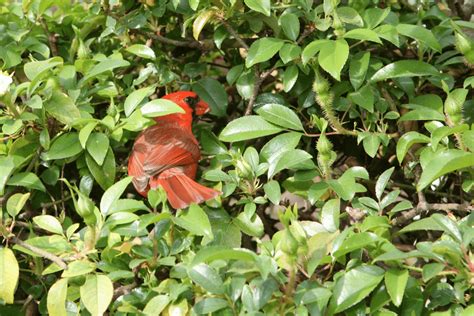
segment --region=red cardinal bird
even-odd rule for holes
[[[194,181],[200,158],[200,151],[198,142],[192,133],[192,123],[193,115],[203,115],[209,111],[208,104],[200,100],[196,93],[189,91],[181,91],[166,95],[162,98],[172,101],[181,107],[186,113],[172,114],[155,118],[157,124],[146,129],[139,135],[135,142],[129,159],[128,170],[129,175],[133,177],[133,185],[139,193],[146,197],[149,190],[162,186],[167,194],[168,201],[174,209],[182,209],[193,203],[200,203],[214,198],[220,194],[219,192],[204,186]]]

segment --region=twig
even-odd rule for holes
[[[9,238],[7,239],[18,245],[24,248],[29,250],[34,253],[57,264],[60,267],[65,270],[68,268],[68,267],[65,261],[61,258],[51,253],[44,250],[28,244],[15,236]]]
[[[113,300],[116,300],[120,296],[129,294],[132,290],[138,286],[138,285],[134,280],[134,282],[130,284],[117,287],[114,291],[113,298]]]
[[[308,25],[308,26],[303,32],[297,40],[297,44],[301,44],[301,42],[315,30],[315,29],[314,25],[310,24],[312,25]]]
[[[249,47],[246,42],[242,39],[232,26],[227,22],[223,16],[218,16],[218,18],[227,30],[241,46],[247,50],[249,49]]]
[[[474,210],[474,205],[467,204],[447,203],[432,203],[420,202],[416,207],[410,210],[403,212],[402,215],[392,220],[393,225],[397,226],[401,226],[405,224],[412,219],[418,215],[424,212],[433,211],[443,211],[448,212],[453,211],[459,213],[467,213]]]
[[[251,114],[258,94],[261,86],[262,84],[268,77],[276,68],[277,67],[274,67],[261,73],[260,75],[259,71],[259,67],[255,66],[255,80],[253,92],[250,98],[245,111],[244,114],[246,116]]]
[[[185,47],[203,49],[203,47],[200,42],[196,41],[181,41],[168,38],[163,36],[158,33],[149,35],[153,38],[153,39],[165,44],[167,44],[180,47]]]

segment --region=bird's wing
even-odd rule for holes
[[[149,176],[154,176],[170,168],[188,165],[199,162],[200,156],[200,152],[198,143],[193,134],[176,126],[162,125],[156,125],[143,132],[136,144],[138,151],[144,152],[144,158],[142,162],[142,169],[145,174]],[[140,144],[146,145],[141,146]]]

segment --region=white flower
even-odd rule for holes
[[[3,96],[9,89],[10,85],[13,81],[11,77],[8,74],[8,73],[0,71],[0,96]]]

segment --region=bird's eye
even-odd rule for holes
[[[195,107],[199,101],[199,98],[197,97],[187,97],[183,100],[192,108],[196,108]]]

